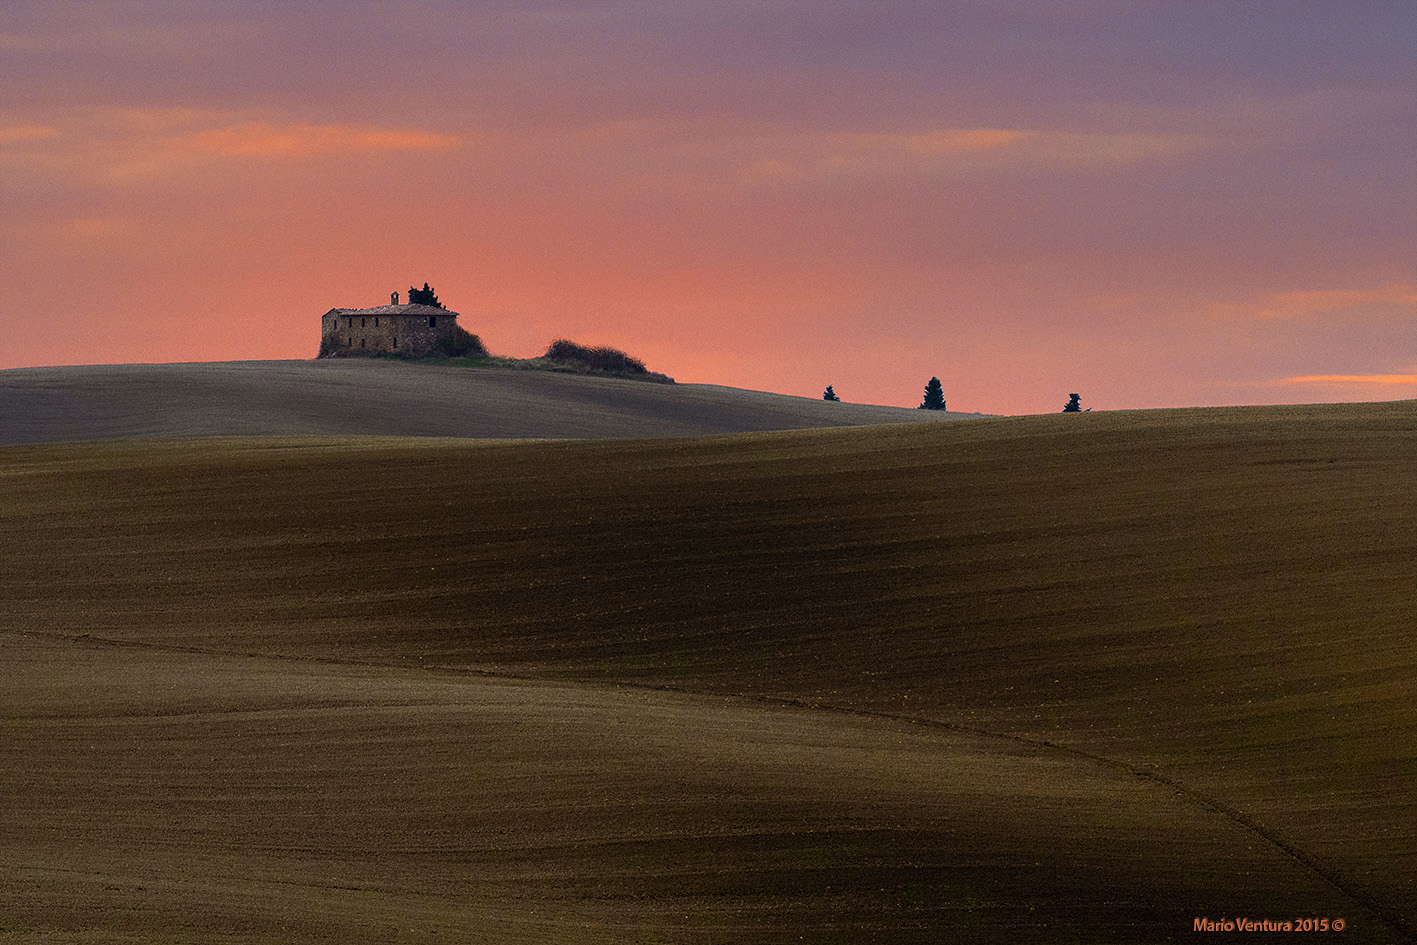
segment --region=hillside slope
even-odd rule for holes
[[[843,403],[701,384],[660,385],[613,378],[495,368],[473,368],[377,359],[67,366],[0,370],[0,445],[120,438],[255,435],[383,435],[539,438],[635,438],[953,419],[960,414]]]
[[[1347,941],[1413,941],[1417,914],[1417,636],[1412,635],[1417,539],[1403,524],[1417,514],[1417,406],[1397,404],[1095,414],[625,442],[497,443],[426,439],[266,439],[16,447],[0,450],[1,638],[13,681],[4,691],[1,875],[22,928],[72,932],[75,910],[162,941],[263,938],[433,941],[448,933],[484,941],[797,941],[1160,942],[1192,939],[1194,918],[1344,918]]]

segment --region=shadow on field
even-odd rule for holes
[[[12,552],[0,598],[7,660],[23,669],[5,695],[8,837],[0,861],[21,928],[73,932],[64,901],[88,902],[106,927],[261,937],[374,939],[399,927],[414,941],[452,932],[487,941],[1171,941],[1194,936],[1194,919],[1343,917],[1351,941],[1411,940],[1417,905],[1410,826],[1416,819],[1412,604],[1417,539],[1392,525],[1416,511],[1417,414],[1409,404],[1100,414],[625,442],[487,443],[448,440],[256,439],[13,447],[0,452],[0,543]]]

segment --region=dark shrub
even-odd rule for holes
[[[823,398],[826,401],[840,402],[840,398],[835,393],[832,385],[828,385],[824,391]]]
[[[590,348],[575,343],[566,339],[559,339],[552,342],[545,353],[544,357],[550,360],[563,362],[574,361],[588,361],[591,352]]]
[[[544,356],[546,359],[563,363],[578,363],[592,370],[623,374],[646,374],[650,373],[642,361],[614,348],[608,347],[600,347],[590,348],[565,339],[558,339],[549,346]]]
[[[452,332],[437,341],[433,349],[434,353],[450,357],[461,357],[478,358],[487,357],[489,353],[478,336],[467,331],[459,326],[455,326]]]
[[[426,281],[421,290],[410,286],[408,297],[409,304],[423,304],[441,308],[443,307],[433,290]]]
[[[1080,395],[1076,393],[1071,393],[1069,402],[1064,407],[1062,412],[1081,412],[1080,401]]]

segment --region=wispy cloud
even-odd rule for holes
[[[0,144],[37,141],[57,136],[59,132],[58,128],[37,124],[13,124],[9,125],[0,125]]]
[[[33,231],[34,243],[43,249],[48,256],[70,257],[91,254],[111,255],[122,250],[123,246],[133,244],[141,235],[141,228],[135,220],[112,216],[98,216],[87,215],[68,219],[59,219],[38,225]]]
[[[32,120],[6,121],[0,115],[0,154],[15,180],[58,179],[67,183],[112,184],[170,175],[185,168],[218,162],[303,161],[372,152],[428,152],[455,148],[464,143],[464,137],[439,131],[341,122],[284,122],[238,113],[181,108],[107,108],[74,111],[41,123]]]
[[[1353,384],[1400,385],[1417,385],[1417,374],[1410,373],[1406,374],[1358,374],[1306,375],[1284,378],[1284,383],[1319,385]]]
[[[1384,286],[1359,289],[1327,290],[1299,290],[1268,294],[1246,302],[1216,302],[1211,307],[1214,314],[1226,317],[1243,317],[1273,320],[1312,318],[1350,318],[1380,314],[1417,315],[1417,284],[1395,283]]]
[[[1115,133],[1087,133],[1056,131],[1040,131],[1029,134],[1021,143],[1031,157],[1040,162],[1080,168],[1120,167],[1149,162],[1169,161],[1191,156],[1209,149],[1215,142],[1205,135],[1188,133],[1121,132]]]
[[[226,44],[259,36],[259,26],[254,23],[206,21],[165,22],[158,20],[132,22],[123,18],[135,14],[132,6],[113,4],[106,10],[103,5],[95,4],[85,7],[51,12],[52,19],[33,31],[0,31],[0,52],[16,55],[75,55],[116,54],[133,60],[161,55],[188,58],[205,58]]]
[[[0,32],[0,52],[13,55],[49,52],[61,48],[62,44],[60,39],[54,36],[28,33],[6,32]]]
[[[207,129],[167,139],[164,144],[178,150],[233,158],[304,157],[351,152],[439,150],[457,146],[461,139],[455,135],[421,130],[338,124],[283,124],[261,121]]]
[[[1124,167],[1145,162],[1173,160],[1203,151],[1211,145],[1210,139],[1196,134],[1140,133],[1099,133],[1021,128],[971,127],[934,129],[907,133],[858,132],[854,133],[813,133],[754,141],[757,154],[744,168],[745,178],[806,179],[831,175],[868,174],[875,172],[897,173],[904,169],[933,170],[960,167],[990,167],[1049,169],[1076,172]]]
[[[993,150],[1011,145],[1026,137],[1028,132],[1014,129],[996,128],[953,128],[935,130],[914,134],[880,135],[861,135],[857,137],[861,144],[867,146],[873,145],[922,156],[944,155]]]
[[[1417,313],[1417,285],[1404,283],[1369,289],[1347,290],[1314,290],[1294,291],[1277,294],[1266,301],[1256,314],[1263,318],[1292,318],[1308,316],[1340,315],[1377,309],[1410,309]]]

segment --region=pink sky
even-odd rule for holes
[[[150,2],[10,2],[0,9],[0,368],[71,363],[313,357],[327,308],[375,305],[426,280],[495,353],[531,357],[557,337],[622,347],[675,378],[818,396],[828,383],[846,400],[916,405],[930,375],[941,377],[951,409],[1017,414],[1060,410],[1071,391],[1095,408],[1417,398],[1417,16],[1403,3],[989,0],[910,2],[603,0],[571,2]]]

